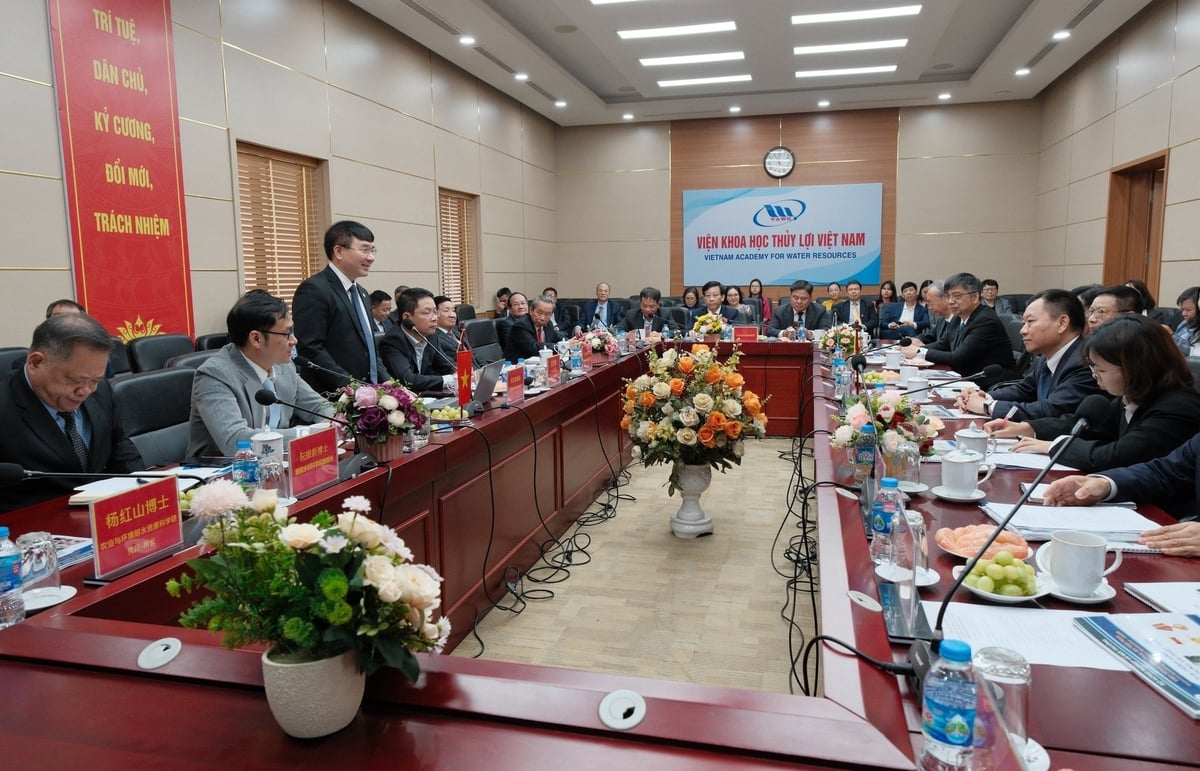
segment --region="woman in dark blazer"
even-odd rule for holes
[[[1060,462],[1087,474],[1143,462],[1166,455],[1200,430],[1200,395],[1196,391],[1188,364],[1166,330],[1159,324],[1141,315],[1122,315],[1099,327],[1084,341],[1081,356],[1102,389],[1113,396],[1103,419],[1097,420],[1060,456]],[[1003,426],[1003,421],[992,421],[985,425],[998,436],[1023,436],[1014,449],[1046,453],[1056,439],[1069,432],[1076,420],[1074,413]]]
[[[918,292],[916,284],[912,282],[905,282],[901,289],[902,302],[885,303],[880,308],[879,339],[897,339],[908,336],[917,336],[929,328],[930,322],[927,308],[918,301]]]

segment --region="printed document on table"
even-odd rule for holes
[[[1089,643],[1089,636],[1072,622],[1077,617],[1096,614],[1084,611],[1047,610],[1028,607],[996,606],[957,602],[951,602],[944,618],[943,629],[944,639],[959,639],[968,642],[974,650],[989,646],[1005,647],[1017,651],[1031,664],[1127,671],[1131,669],[1099,646]],[[928,619],[933,624],[939,610],[940,602],[923,601],[922,605]]]
[[[1044,469],[1050,457],[1046,454],[1023,452],[996,451],[989,456],[988,460],[995,463],[1002,468],[1014,468],[1036,470]],[[1056,462],[1051,470],[1058,471],[1077,471],[1073,467]]]
[[[1136,541],[1140,532],[1158,527],[1156,523],[1131,509],[1110,505],[1082,506],[1026,506],[1019,510],[1009,525],[1028,540],[1048,540],[1053,532],[1063,530],[1080,530],[1104,535],[1109,541]],[[998,523],[1012,510],[1013,503],[990,502],[983,507],[986,514]]]

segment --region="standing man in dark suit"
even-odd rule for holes
[[[930,344],[924,352],[925,359],[936,364],[945,364],[965,376],[976,373],[993,364],[989,375],[977,381],[984,389],[995,383],[1016,376],[1012,351],[1007,332],[992,310],[983,306],[980,301],[980,282],[973,274],[958,272],[945,280],[945,295],[950,310],[959,320],[958,326],[946,337]],[[906,357],[911,358],[921,355],[921,348],[914,344],[900,349]]]
[[[302,282],[295,292],[293,303],[298,352],[328,372],[313,368],[305,368],[302,375],[316,391],[329,392],[347,383],[350,378],[375,384],[389,378],[388,371],[379,360],[374,343],[370,313],[370,299],[367,291],[355,282],[368,275],[376,256],[373,233],[361,223],[342,220],[330,227],[324,236],[324,248],[328,263],[325,269]]]
[[[554,310],[554,302],[547,296],[541,295],[535,298],[528,313],[513,322],[505,349],[505,359],[514,363],[519,359],[530,359],[538,357],[541,348],[553,349],[560,337],[551,322]]]
[[[651,334],[661,334],[665,325],[665,321],[658,313],[661,301],[661,292],[653,287],[645,287],[639,294],[639,309],[629,311],[619,326],[620,329],[630,332],[637,330],[643,330],[644,338],[649,338]]]
[[[610,327],[619,323],[621,319],[621,309],[618,303],[609,299],[611,290],[609,284],[601,281],[595,288],[596,299],[587,301],[583,307],[576,332],[581,328],[589,328],[594,324],[603,327]]]
[[[862,285],[858,280],[852,279],[845,284],[848,299],[834,305],[832,312],[838,323],[853,324],[857,322],[862,329],[870,331],[872,336],[876,336],[878,317],[873,303],[862,300]]]
[[[460,347],[461,334],[458,328],[457,315],[454,302],[448,297],[443,295],[434,297],[434,302],[437,309],[437,324],[435,338],[438,347],[453,361]]]
[[[433,294],[428,290],[414,286],[401,294],[401,323],[386,334],[380,345],[380,353],[389,370],[407,387],[417,392],[430,391],[453,392],[456,387],[456,370],[453,357],[441,350],[436,340],[438,315]]]
[[[811,283],[805,280],[797,280],[790,285],[790,306],[782,308],[774,314],[767,326],[767,336],[785,339],[797,339],[802,329],[804,339],[811,339],[813,329],[829,329],[831,325],[830,317],[822,305],[811,301],[813,288]]]
[[[144,461],[120,424],[116,413],[112,390],[104,376],[112,343],[109,333],[91,316],[76,313],[55,315],[37,326],[24,364],[0,375],[0,462],[16,463],[28,469],[51,472],[125,473],[145,469]],[[0,489],[0,513],[66,494],[79,480],[65,479],[39,479]]]
[[[1023,315],[1022,337],[1026,351],[1038,357],[1030,373],[1017,383],[992,389],[988,394],[978,390],[964,391],[959,395],[956,407],[972,412],[987,414],[997,418],[1008,416],[1014,406],[1017,411],[1010,417],[1022,421],[1046,417],[1055,417],[1075,410],[1084,397],[1101,392],[1091,372],[1081,359],[1082,331],[1085,324],[1083,306],[1075,295],[1059,288],[1038,292],[1031,299]]]

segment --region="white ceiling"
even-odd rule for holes
[[[739,0],[628,0],[595,5],[592,0],[351,0],[352,2],[459,67],[563,126],[620,123],[627,112],[637,121],[727,116],[736,104],[744,115],[819,111],[818,101],[828,99],[832,110],[937,104],[939,94],[950,94],[949,103],[1013,100],[1033,97],[1152,0]],[[792,15],[890,7],[921,4],[920,14],[887,19],[792,25]],[[735,31],[623,41],[617,31],[716,22],[735,21]],[[872,51],[794,55],[796,46],[901,39],[908,39],[906,47]],[[744,51],[743,61],[644,67],[639,58]],[[796,71],[896,64],[892,73],[796,78]],[[673,87],[660,87],[659,80],[750,74],[749,82]],[[1062,28],[1071,30],[1070,38],[1055,43],[1050,36]],[[474,36],[473,46],[458,42],[462,34]],[[1013,73],[1028,64],[1031,73],[1021,78]],[[528,81],[516,81],[514,72],[528,73]]]

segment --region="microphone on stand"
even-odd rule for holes
[[[947,386],[956,383],[973,381],[984,376],[986,372],[986,369],[975,373],[950,380],[937,382],[917,389],[906,390],[904,395],[910,395],[914,393],[919,393]]]
[[[343,372],[339,372],[317,364],[306,357],[297,355],[294,359],[295,363],[302,368],[307,369],[314,370],[328,374],[345,381],[345,384],[349,384],[352,379],[349,375]]]
[[[359,437],[349,422],[341,418],[329,416],[280,400],[275,392],[264,388],[257,391],[254,398],[257,403],[266,406],[277,404],[290,407],[294,410],[315,416],[324,421],[329,421],[344,426],[353,440],[355,452],[353,456],[343,461],[339,461],[339,481],[345,481],[379,465],[373,457],[361,451]]]
[[[914,692],[919,693],[921,684],[932,663],[932,657],[941,640],[944,617],[951,600],[971,570],[1023,506],[1066,449],[1089,424],[1089,416],[1094,420],[1099,411],[1095,402],[1088,406],[1088,401],[1097,398],[1104,402],[1103,407],[1107,412],[1108,402],[1102,395],[1097,394],[1085,398],[1076,414],[1080,415],[1067,436],[1052,453],[1048,462],[1018,499],[1009,512],[997,525],[993,533],[968,561],[940,604],[930,640],[916,639],[909,648],[908,659],[914,670],[913,679]]]

